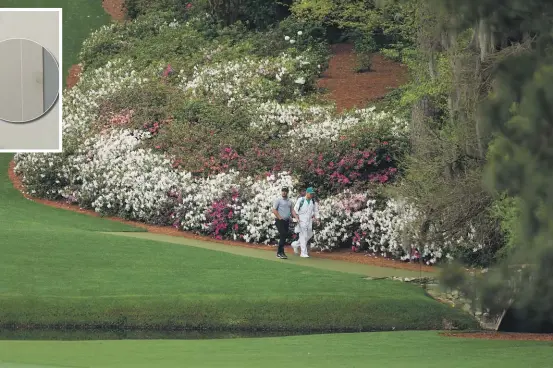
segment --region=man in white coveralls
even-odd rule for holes
[[[318,205],[313,197],[314,193],[313,188],[309,187],[306,191],[305,197],[300,197],[297,201],[294,208],[297,224],[294,231],[299,234],[299,239],[295,241],[291,244],[295,254],[299,253],[298,248],[301,248],[301,252],[300,256],[304,258],[309,258],[307,247],[308,242],[313,235],[313,219],[318,223],[319,219]]]

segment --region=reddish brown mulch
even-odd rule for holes
[[[354,253],[348,250],[342,250],[332,252],[311,252],[312,257],[331,259],[363,264],[392,268],[411,270],[418,271],[420,265],[401,262],[383,258],[377,258],[360,253]],[[213,242],[224,244],[231,246],[239,246],[249,248],[260,249],[270,251],[276,251],[273,247],[262,245],[250,244],[242,242],[223,240],[216,240],[209,237],[193,234],[188,232],[180,231],[175,228],[168,226],[159,226],[146,224],[138,222],[125,220],[114,217],[104,217],[110,220],[142,228],[152,233],[168,235]],[[37,198],[35,198],[24,192],[24,187],[21,180],[14,172],[15,164],[12,160],[9,166],[8,173],[10,179],[14,187],[23,194],[26,199],[52,207],[68,210],[97,217],[101,217],[101,215],[91,210],[82,209],[77,206],[60,201],[55,201]],[[428,266],[422,266],[422,270],[426,272],[436,272],[435,268]]]
[[[498,340],[508,340],[531,341],[553,341],[553,334],[541,334],[519,333],[490,332],[489,332],[444,332],[439,335],[448,337],[469,338],[475,339]]]
[[[81,70],[82,72],[82,67],[78,64],[76,64],[71,67],[69,71],[69,74],[66,80],[66,85],[68,89],[71,89],[79,81]]]
[[[328,69],[323,73],[323,77],[318,81],[318,86],[329,90],[328,98],[336,102],[339,111],[356,107],[360,108],[364,107],[369,102],[384,97],[390,90],[390,88],[396,88],[407,81],[408,75],[406,66],[385,58],[379,54],[374,55],[372,61],[372,71],[363,73],[356,73],[355,68],[356,62],[352,44],[339,44],[331,46],[333,55],[329,63]]]
[[[124,6],[124,0],[102,0],[102,5],[105,11],[111,16],[113,20],[118,21],[124,21],[126,17],[126,14]]]

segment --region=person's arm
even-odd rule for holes
[[[292,204],[291,209],[291,214],[292,218],[298,219],[298,217],[295,207],[296,209],[296,207],[292,201],[289,202]]]
[[[299,223],[299,213],[298,215],[299,209],[299,205],[301,200],[301,196],[300,198],[298,198],[295,205],[293,209],[293,215]]]
[[[319,207],[318,202],[314,202],[313,205],[314,203],[314,215],[313,217],[316,222],[319,222]]]
[[[278,207],[279,201],[278,199],[273,202],[273,213],[277,219],[281,220],[282,219],[278,211]]]

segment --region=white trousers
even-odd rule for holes
[[[313,235],[313,233],[311,229],[307,226],[303,227],[300,227],[299,230],[300,230],[298,234],[299,236],[298,240],[294,242],[295,246],[299,245],[301,250],[301,255],[308,255],[308,253],[307,246],[308,242]]]

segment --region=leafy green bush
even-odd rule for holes
[[[174,62],[180,59],[184,61],[189,60],[187,64],[191,67],[201,58],[200,49],[206,46],[207,42],[201,33],[193,27],[185,27],[180,23],[173,21],[172,14],[165,12],[157,12],[141,17],[133,22],[123,23],[118,23],[106,26],[93,33],[84,43],[80,55],[81,60],[85,67],[96,68],[104,65],[111,59],[121,56],[133,60],[136,67],[144,68],[157,62],[166,63],[170,60]]]
[[[497,258],[504,258],[510,254],[520,242],[521,228],[521,216],[520,199],[515,197],[510,197],[504,194],[495,200],[491,207],[491,215],[499,221],[502,233],[504,237],[504,242],[505,246],[498,251]]]
[[[107,99],[103,100],[100,104],[100,115],[98,121],[112,125],[116,124],[117,116],[127,111],[131,112],[129,123],[124,125],[137,129],[140,129],[151,123],[165,121],[172,118],[174,110],[183,104],[185,99],[185,93],[179,89],[165,83],[163,78],[151,80],[140,86],[129,89],[124,89],[115,93]]]
[[[171,12],[178,14],[182,14],[188,10],[191,10],[191,6],[188,6],[189,2],[181,0],[125,0],[124,5],[128,19],[135,19],[140,16],[151,13],[160,11]]]
[[[378,47],[372,35],[365,34],[361,34],[354,38],[354,49],[356,56],[357,61],[356,70],[358,72],[363,72],[370,71],[372,66],[372,54],[378,51]]]
[[[146,143],[149,147],[164,151],[176,158],[175,165],[183,169],[196,173],[209,173],[210,169],[224,165],[221,161],[221,151],[229,146],[241,156],[255,145],[261,143],[262,138],[249,128],[251,117],[249,112],[239,106],[231,109],[226,106],[217,104],[204,99],[195,98],[184,101],[171,111],[172,121],[160,128],[160,133]]]
[[[401,62],[402,58],[401,59],[401,54],[400,50],[393,48],[384,48],[380,50],[380,53],[385,57],[389,59],[397,62]]]

